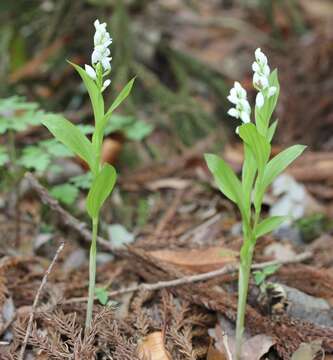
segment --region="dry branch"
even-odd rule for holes
[[[81,222],[60,206],[59,202],[51,196],[47,190],[30,172],[25,175],[32,187],[38,194],[42,202],[59,215],[64,224],[70,227],[79,233],[86,242],[91,242],[92,236],[91,231],[87,229],[87,223]],[[109,241],[101,237],[98,237],[97,240],[99,244],[103,246],[106,250],[112,251],[112,247]]]
[[[160,289],[178,286],[211,279],[220,276],[235,272],[238,270],[239,266],[238,264],[229,264],[219,269],[209,272],[186,276],[177,279],[166,281],[161,281],[154,283],[143,283],[126,288],[118,290],[112,291],[108,293],[109,297],[113,297],[124,294],[143,290],[150,291],[160,290]],[[312,257],[312,253],[308,252],[304,252],[295,256],[293,259],[288,259],[283,261],[279,260],[268,261],[266,262],[254,264],[252,265],[251,269],[254,270],[262,269],[269,266],[278,265],[282,265],[300,262],[304,261]],[[83,302],[87,301],[87,297],[79,297],[70,299],[64,302],[66,304],[70,303]]]

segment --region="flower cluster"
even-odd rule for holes
[[[111,63],[110,50],[108,47],[112,44],[112,39],[110,35],[106,29],[106,23],[100,23],[98,19],[94,23],[95,29],[96,29],[94,37],[94,49],[91,58],[92,66],[86,64],[85,69],[86,73],[94,80],[99,80],[99,74],[98,67],[101,71],[100,77],[107,75],[111,69]],[[101,88],[101,91],[104,91],[109,84],[110,86],[111,80],[107,79],[109,80],[105,80]]]
[[[270,69],[266,55],[262,52],[260,48],[257,48],[255,52],[255,61],[252,65],[252,70],[254,71],[253,80],[253,84],[255,88],[259,91],[256,97],[256,105],[259,109],[264,105],[265,97],[269,98],[275,94],[278,89],[274,86],[270,86],[269,81]]]
[[[236,81],[234,84],[234,86],[230,91],[230,93],[228,97],[227,97],[230,102],[236,106],[232,108],[228,111],[229,115],[238,119],[240,118],[241,119],[243,123],[249,123],[250,121],[251,108],[249,103],[247,99],[247,95],[246,90],[242,87],[240,83]]]

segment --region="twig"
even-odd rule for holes
[[[47,190],[31,173],[27,173],[25,176],[28,180],[33,188],[39,196],[42,202],[59,215],[62,221],[68,226],[72,228],[78,232],[82,237],[85,241],[90,243],[92,236],[91,231],[86,228],[87,226],[85,222],[81,222],[60,206],[59,202],[55,198],[51,197]],[[112,247],[109,241],[101,237],[97,237],[97,242],[105,248],[112,252]]]
[[[58,248],[54,256],[52,261],[46,271],[44,275],[41,283],[36,294],[32,307],[26,332],[24,340],[21,349],[19,357],[19,360],[23,360],[25,351],[31,332],[33,323],[34,315],[35,312],[38,304],[41,293],[48,279],[48,277],[52,270],[54,266],[59,255],[63,249],[64,247],[64,242],[62,242]]]
[[[219,269],[209,272],[186,276],[177,279],[166,281],[161,281],[152,284],[148,283],[143,283],[126,288],[121,289],[113,291],[108,293],[109,297],[114,297],[120,295],[143,290],[153,291],[192,283],[211,279],[215,277],[224,275],[238,271],[239,265],[237,264],[229,264]],[[282,260],[277,260],[269,261],[261,263],[253,264],[251,268],[253,270],[262,269],[269,266],[278,265],[282,265],[305,261],[313,256],[311,252],[305,252],[294,256],[294,258],[281,261]],[[72,303],[83,302],[87,301],[87,297],[77,297],[79,298],[74,298],[64,301],[65,304]]]

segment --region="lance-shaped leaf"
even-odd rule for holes
[[[95,218],[98,216],[99,212],[105,201],[112,191],[116,181],[116,172],[113,166],[109,164],[104,164],[102,169],[93,181],[92,185],[88,194],[86,202],[86,206],[88,213],[91,218]]]
[[[249,147],[251,149],[256,160],[259,174],[263,174],[264,169],[270,155],[271,147],[269,143],[264,136],[259,133],[256,127],[253,123],[247,123],[239,127],[239,134],[242,139]]]
[[[112,104],[108,110],[105,116],[108,119],[111,115],[114,110],[125,100],[130,93],[134,83],[135,79],[136,78],[134,78],[130,80],[121,91]]]
[[[284,150],[277,155],[269,161],[265,169],[262,183],[263,191],[268,187],[277,176],[281,173],[298,157],[302,154],[306,147],[307,146],[301,145],[294,145]]]
[[[244,199],[244,206],[246,211],[248,212],[250,211],[251,199],[251,194],[254,181],[257,171],[257,165],[256,160],[253,153],[248,144],[244,143],[244,161],[242,171],[242,180]]]
[[[276,120],[269,126],[267,134],[267,139],[270,143],[271,142],[274,135],[275,134],[278,123],[278,119]]]
[[[104,101],[102,96],[94,80],[88,75],[84,69],[77,65],[69,61],[68,61],[76,70],[79,74],[83,81],[90,97],[96,122],[96,123],[100,121],[102,119],[104,112]]]
[[[213,154],[204,154],[207,165],[209,169],[213,175],[216,183],[223,194],[232,201],[236,203],[241,208],[243,208],[243,197],[242,186],[240,181],[234,172],[230,167],[224,160],[217,156]]]
[[[258,224],[255,229],[255,237],[258,238],[274,230],[279,226],[285,221],[288,219],[288,216],[274,216],[265,219]]]
[[[42,121],[43,125],[45,125],[54,136],[58,140],[66,146],[73,152],[87,163],[92,170],[93,166],[93,150],[91,142],[88,139],[79,129],[68,120],[57,115],[48,115]]]

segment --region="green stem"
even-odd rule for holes
[[[90,248],[89,271],[89,285],[88,300],[86,318],[86,325],[85,323],[86,331],[91,325],[93,308],[95,293],[96,271],[96,264],[97,244],[97,240],[98,228],[99,218],[98,216],[92,220],[92,227],[93,227],[91,247]]]
[[[245,257],[246,258],[241,257],[241,261],[239,269],[238,292],[238,309],[237,313],[236,334],[236,360],[241,360],[242,343],[242,339],[244,330],[245,318],[247,297],[251,267],[253,254],[253,245],[251,244]],[[244,238],[244,242],[251,242],[251,238],[249,236],[248,238]]]

